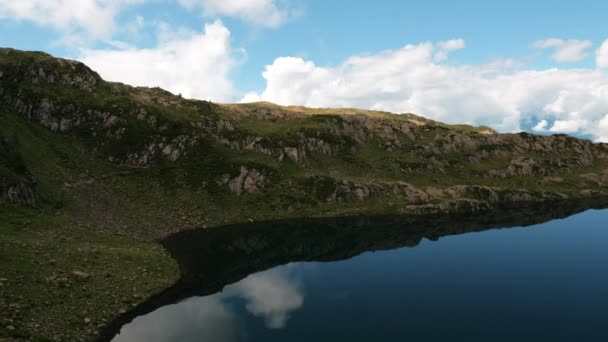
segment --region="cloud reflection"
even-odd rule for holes
[[[300,308],[303,303],[303,297],[296,281],[292,278],[290,279],[286,268],[281,268],[251,275],[240,282],[227,288],[226,295],[233,295],[241,297],[247,301],[246,308],[253,316],[263,317],[268,328],[275,329],[279,329],[284,327],[291,312]]]
[[[111,342],[133,342],[137,341],[158,342],[176,341],[185,342],[215,341],[220,342],[231,342],[238,341],[238,320],[234,313],[224,304],[218,296],[195,297],[176,304],[163,307],[147,315],[139,317],[129,324],[123,327],[120,334],[115,337]]]
[[[242,340],[246,337],[245,317],[240,317],[233,308],[236,302],[230,299],[242,299],[244,307],[251,315],[263,318],[268,329],[283,329],[292,312],[300,308],[303,303],[303,296],[296,276],[292,271],[296,269],[292,264],[251,275],[239,282],[226,287],[221,293],[205,297],[193,297],[176,304],[163,307],[147,315],[139,317],[122,328],[121,333],[114,338],[111,342],[133,342],[137,341],[158,342],[167,342],[171,341],[188,342],[210,341],[219,342],[234,342]]]

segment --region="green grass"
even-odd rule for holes
[[[309,118],[295,118],[293,119],[270,121],[264,121],[248,119],[240,122],[241,127],[251,133],[262,136],[284,135],[297,132],[303,129],[319,129],[325,126],[320,121]]]
[[[53,205],[60,206],[66,204],[65,182],[76,182],[79,178],[97,174],[104,174],[116,169],[116,167],[99,160],[85,150],[87,148],[72,138],[51,133],[43,127],[18,119],[13,115],[0,113],[0,134],[15,138],[17,142],[15,145],[28,170],[36,181],[45,201]]]
[[[0,134],[0,180],[4,180],[6,182],[10,182],[17,181],[28,176],[28,170],[17,149],[18,142],[13,137],[12,141],[8,140]]]
[[[153,293],[159,292],[173,283],[179,275],[177,265],[158,244],[116,237],[102,231],[76,225],[66,222],[61,212],[50,210],[34,211],[0,204],[0,279],[0,337],[16,337],[42,340],[56,338],[68,341],[93,338],[100,329],[120,312],[137,304]],[[87,273],[88,277],[84,279],[74,275],[75,271]]]

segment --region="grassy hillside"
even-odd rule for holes
[[[85,334],[90,337],[112,316],[173,283],[178,275],[175,264],[154,241],[178,231],[231,223],[288,218],[395,214],[406,215],[484,212],[499,207],[515,207],[537,202],[600,198],[608,195],[608,146],[561,135],[499,134],[487,127],[442,124],[413,114],[396,114],[356,109],[284,107],[268,103],[221,104],[185,99],[158,88],[139,88],[105,81],[85,65],[39,53],[0,49],[0,290],[0,335],[72,340]]]

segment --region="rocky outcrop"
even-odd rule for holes
[[[40,199],[36,189],[36,185],[23,161],[19,152],[15,145],[9,142],[0,134],[0,202],[5,201],[20,205],[27,207],[36,208],[40,207]]]
[[[352,201],[363,201],[377,194],[378,190],[378,187],[372,184],[367,184],[359,183],[322,176],[312,176],[304,180],[304,191],[311,193],[315,197],[323,202],[332,204],[336,203]]]
[[[21,181],[13,183],[3,184],[0,180],[0,199],[6,201],[26,207],[35,208],[40,208],[40,201],[38,193],[35,186],[35,183],[31,182],[26,183]]]
[[[239,195],[243,193],[254,193],[260,191],[271,182],[272,177],[267,171],[245,166],[240,166],[238,175],[223,174],[217,182],[219,185],[226,186],[233,193]]]
[[[491,206],[499,206],[519,202],[523,203],[540,202],[551,200],[557,200],[568,199],[567,195],[557,192],[536,192],[519,189],[509,189],[494,187],[470,185],[460,185],[443,189],[431,188],[425,190],[436,199],[450,199],[454,200],[461,199],[466,199],[478,201],[486,203]]]
[[[427,203],[431,198],[427,193],[405,182],[381,182],[365,181],[357,182],[323,176],[311,176],[302,181],[304,191],[312,193],[318,199],[326,203],[361,202],[369,199],[375,196],[395,196],[410,204],[420,204]]]
[[[469,152],[477,150],[481,145],[482,147],[484,142],[491,139],[485,139],[485,136],[475,137],[467,134],[451,133],[444,136],[438,137],[435,144],[440,151],[444,153],[465,152]]]
[[[61,59],[55,59],[57,64],[49,63],[49,65],[31,65],[28,72],[33,84],[46,83],[56,84],[66,87],[71,87],[90,92],[92,92],[101,81],[99,75],[91,70],[83,64],[77,61]]]
[[[597,186],[602,187],[608,186],[608,169],[607,169],[600,173],[586,173],[581,175],[580,177],[585,180],[591,182]]]
[[[567,200],[574,198],[586,198],[607,196],[608,192],[595,191],[582,191],[574,195],[553,191],[534,191],[496,187],[472,185],[461,185],[443,188],[429,187],[422,189],[404,182],[351,181],[329,177],[311,176],[302,182],[303,191],[310,193],[321,202],[330,204],[362,202],[375,197],[397,200],[404,205],[398,209],[401,214],[433,214],[466,213],[490,210],[496,208],[524,206],[533,203],[540,203]],[[600,175],[583,175],[594,181],[605,182],[608,178],[608,172]]]
[[[6,103],[12,103],[13,110],[18,114],[28,120],[37,122],[54,132],[84,136],[91,146],[92,150],[107,154],[107,159],[113,162],[138,167],[144,167],[161,157],[165,158],[171,161],[176,161],[187,153],[187,149],[197,144],[202,136],[208,136],[204,130],[190,129],[186,127],[176,130],[172,129],[168,122],[151,113],[145,107],[125,108],[116,106],[109,110],[101,108],[83,108],[75,104],[62,104],[46,97],[40,100],[16,98],[6,99]]]
[[[79,89],[88,92],[92,92],[102,81],[99,75],[83,64],[83,63],[71,60],[56,58],[41,52],[24,53],[20,51],[11,49],[0,49],[0,58],[6,61],[5,66],[10,66],[11,68],[0,70],[1,78],[8,78],[17,82],[26,78],[34,85],[40,85],[44,83]]]
[[[574,170],[580,168],[591,167],[594,163],[595,158],[581,154],[581,158],[575,157],[568,157],[550,160],[535,159],[528,157],[514,157],[506,168],[489,170],[486,174],[486,176],[491,177],[504,178],[522,176],[531,176],[536,175],[549,177]]]

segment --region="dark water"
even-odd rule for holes
[[[168,239],[165,243],[184,269],[184,279],[172,289],[151,301],[131,316],[112,341],[218,341],[580,341],[608,341],[608,210],[589,210],[578,214],[587,207],[542,207],[486,215],[478,217],[414,220],[391,218],[276,223],[185,233]],[[575,213],[564,219],[554,218]]]

